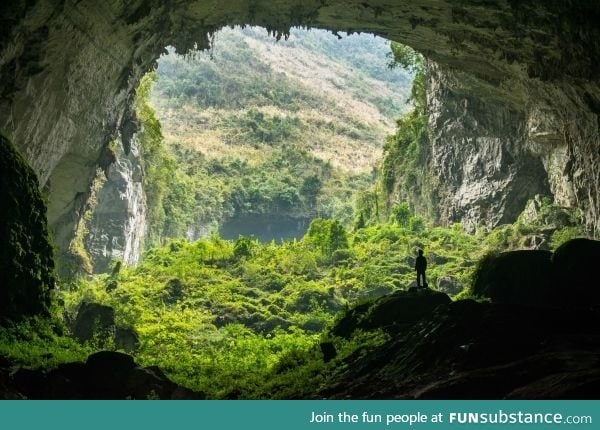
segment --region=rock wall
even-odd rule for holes
[[[454,203],[445,216],[448,220],[465,216],[466,224],[501,222],[509,217],[512,205],[500,215],[483,209],[489,192],[519,191],[519,184],[528,183],[526,172],[535,159],[542,160],[552,190],[581,208],[591,229],[600,228],[600,198],[598,116],[600,112],[600,34],[600,4],[594,1],[490,0],[433,0],[388,2],[383,0],[241,0],[172,2],[145,0],[99,2],[91,0],[17,0],[0,4],[0,125],[36,172],[49,197],[48,218],[58,249],[68,249],[97,167],[102,165],[105,146],[114,138],[121,138],[126,152],[135,127],[130,115],[133,93],[142,74],[149,69],[166,46],[171,45],[184,52],[194,46],[207,47],[210,33],[225,25],[248,24],[265,26],[281,37],[293,24],[339,31],[365,31],[402,42],[422,52],[458,82],[440,78],[439,91],[449,90],[447,100],[460,109],[460,100],[467,100],[465,119],[481,120],[472,108],[486,109],[488,118],[505,118],[488,124],[489,130],[481,134],[474,132],[476,124],[452,127],[444,122],[452,112],[434,105],[435,151],[452,166],[440,173],[466,182],[464,194],[451,187],[446,193],[446,200]],[[461,168],[448,152],[440,147],[445,144],[461,152],[468,145],[467,165]],[[496,133],[498,127],[514,120],[520,123],[508,133]],[[509,164],[503,170],[492,167],[498,155]],[[479,173],[477,152],[490,166]],[[493,175],[490,188],[482,178],[485,174]],[[518,178],[515,186],[509,187],[506,178]]]
[[[94,209],[92,218],[87,228],[87,234],[84,240],[85,247],[91,259],[94,272],[101,273],[108,271],[110,263],[117,260],[131,266],[139,261],[144,235],[146,231],[146,198],[143,186],[143,173],[139,155],[139,150],[136,139],[132,139],[130,152],[126,154],[121,144],[117,143],[115,149],[116,161],[107,168],[106,179],[96,197],[97,203]]]
[[[571,84],[532,82],[527,91],[516,95],[525,99],[518,104],[507,88],[495,87],[473,91],[474,87],[482,84],[472,82],[472,78],[466,73],[441,67],[431,61],[428,66],[427,101],[429,114],[430,144],[427,171],[439,189],[437,206],[439,221],[444,224],[460,221],[468,231],[473,231],[479,225],[489,228],[506,223],[514,222],[525,207],[526,202],[537,194],[552,195],[558,204],[571,208],[580,208],[591,232],[599,230],[596,204],[598,200],[599,166],[598,116],[586,110],[586,91]],[[514,81],[516,87],[524,87],[526,83]]]
[[[484,98],[466,91],[461,85],[465,78],[463,73],[446,71],[431,62],[428,68],[428,100],[430,140],[427,174],[432,175],[438,188],[437,214],[441,223],[446,224],[461,222],[467,231],[473,232],[479,225],[488,228],[515,221],[524,208],[528,200],[538,194],[549,195],[550,191],[547,172],[541,159],[525,143],[528,132],[525,113],[503,100]],[[542,151],[551,151],[553,147],[546,145]],[[552,165],[552,172],[558,167]]]
[[[52,247],[49,240],[46,219],[46,207],[39,190],[36,175],[6,137],[0,134],[0,239],[4,241],[0,247],[0,324],[10,320],[17,320],[24,316],[47,314],[50,301],[50,294],[55,282],[53,254]]]

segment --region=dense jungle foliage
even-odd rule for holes
[[[116,348],[113,342],[99,336],[81,346],[67,336],[69,330],[64,321],[73,321],[81,302],[103,303],[114,308],[118,325],[134,327],[140,338],[140,347],[133,354],[142,365],[159,365],[175,382],[204,392],[211,398],[281,398],[314,392],[350,354],[367,352],[387,339],[381,332],[359,332],[351,339],[328,338],[325,331],[347,309],[367,300],[414,285],[414,264],[417,248],[424,249],[429,262],[428,281],[431,288],[446,292],[457,299],[470,297],[471,280],[478,261],[488,253],[524,247],[531,236],[546,235],[552,248],[581,232],[564,209],[544,200],[531,203],[530,207],[516,223],[488,233],[466,235],[459,224],[451,228],[431,227],[420,217],[406,211],[407,204],[394,209],[395,217],[389,221],[349,231],[335,220],[315,219],[303,239],[282,243],[261,243],[249,237],[241,237],[235,241],[222,240],[218,235],[194,242],[175,240],[163,247],[148,250],[138,268],[121,268],[118,264],[112,273],[62,286],[52,322],[36,320],[0,330],[0,354],[27,365],[48,366],[83,358],[92,350]],[[319,346],[322,341],[333,341],[339,356],[328,364],[324,362]]]

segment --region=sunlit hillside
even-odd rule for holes
[[[203,153],[208,158],[243,157],[257,164],[279,144],[293,142],[301,145],[315,156],[349,172],[356,173],[369,171],[381,157],[381,147],[386,135],[393,131],[394,120],[405,110],[412,76],[401,70],[391,70],[387,67],[389,42],[369,35],[351,35],[339,40],[333,35],[324,31],[293,31],[289,39],[278,41],[267,35],[265,29],[248,28],[242,29],[226,29],[218,33],[212,52],[202,52],[186,59],[172,52],[161,58],[158,70],[159,78],[151,101],[157,111],[167,143],[180,142]],[[265,132],[256,136],[256,125],[262,121]]]

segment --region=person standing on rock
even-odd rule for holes
[[[428,286],[426,280],[426,274],[425,274],[427,266],[427,261],[423,254],[424,254],[423,250],[419,248],[418,255],[417,259],[416,257],[415,269],[417,273],[417,288],[425,288]],[[422,277],[422,284],[419,283]]]

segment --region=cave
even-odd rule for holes
[[[394,2],[290,1],[197,2],[166,3],[149,1],[121,2],[99,5],[93,2],[25,1],[1,7],[0,126],[34,170],[48,197],[48,222],[59,253],[64,251],[73,235],[74,226],[85,205],[95,170],[111,162],[106,150],[112,138],[121,138],[126,149],[137,125],[131,107],[134,91],[142,75],[152,67],[167,45],[181,52],[209,47],[211,35],[224,25],[262,25],[278,38],[285,37],[291,26],[316,27],[332,31],[367,32],[410,45],[429,60],[428,104],[432,142],[430,167],[439,180],[440,223],[460,221],[472,228],[479,223],[491,226],[511,220],[522,208],[524,197],[531,197],[528,188],[545,181],[555,199],[563,205],[580,208],[590,231],[598,230],[600,198],[598,115],[600,102],[598,54],[598,22],[600,7],[590,0],[571,4],[535,1]]]
[[[164,2],[148,0],[102,2],[50,0],[17,1],[0,5],[0,129],[3,135],[3,187],[11,189],[7,178],[15,176],[29,178],[1,197],[2,224],[24,221],[20,214],[33,209],[14,196],[30,195],[33,174],[47,198],[47,221],[58,261],[64,257],[91,196],[91,185],[98,169],[106,169],[115,159],[109,143],[119,138],[127,155],[138,124],[133,108],[135,91],[143,75],[153,67],[168,45],[180,52],[210,48],[211,36],[223,26],[250,25],[265,27],[277,39],[286,37],[292,27],[320,28],[335,32],[367,32],[411,46],[428,60],[427,104],[431,142],[428,164],[436,179],[438,207],[434,217],[441,226],[459,222],[471,232],[479,225],[491,227],[514,221],[529,198],[547,190],[562,206],[578,208],[590,234],[597,234],[600,228],[600,52],[600,3],[590,0],[574,2],[530,0],[397,1],[371,0],[284,0],[194,1]],[[48,271],[49,244],[38,194],[26,200],[36,207],[31,225],[23,223],[27,232],[16,246],[7,235],[0,239],[9,253],[21,246],[29,247],[30,234],[37,239],[32,262],[43,267],[42,289],[27,296],[45,302],[54,281]],[[10,304],[9,315],[40,312],[39,306]],[[6,255],[7,268],[15,256]],[[16,206],[21,212],[7,212]]]

